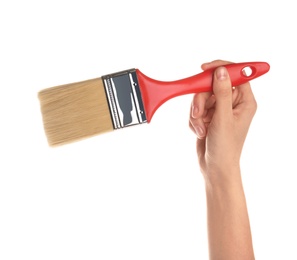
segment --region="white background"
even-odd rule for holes
[[[104,260],[125,259],[176,259],[181,260],[208,259],[204,184],[196,159],[194,134],[188,129],[188,117],[192,94],[170,100],[157,110],[151,123],[101,135],[76,143],[53,149],[48,147],[43,129],[37,93],[41,89],[61,84],[79,81],[135,67],[150,77],[160,80],[176,80],[202,72],[199,64],[216,59],[223,59],[236,62],[265,61],[271,65],[270,72],[251,82],[259,106],[249,133],[242,156],[242,172],[252,229],[256,259],[297,259],[296,242],[297,224],[296,201],[297,197],[296,178],[296,87],[296,9],[293,1],[230,1],[174,1],[137,1],[103,0],[97,1],[1,1],[0,6],[0,234],[0,259],[43,259],[100,259]]]

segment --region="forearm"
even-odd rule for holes
[[[209,182],[206,185],[207,210],[209,249],[210,259],[219,260],[250,260],[254,259],[252,240],[246,201],[240,175],[240,170],[237,169],[227,173],[233,178],[219,182],[215,181]]]

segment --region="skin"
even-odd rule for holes
[[[210,259],[219,260],[248,260],[255,259],[254,255],[251,232],[245,196],[241,178],[240,163],[241,152],[251,123],[257,109],[257,105],[249,82],[239,86],[233,87],[230,81],[228,72],[223,66],[231,62],[219,60],[216,60],[209,63],[202,64],[201,69],[206,70],[212,68],[217,68],[214,73],[213,80],[213,93],[201,93],[194,95],[192,103],[189,124],[191,129],[197,136],[197,152],[200,169],[203,175],[205,182],[207,205],[208,239],[209,245],[209,255]]]

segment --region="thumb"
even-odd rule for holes
[[[220,67],[215,70],[215,71],[213,79],[213,91],[215,95],[216,101],[216,113],[223,116],[232,112],[232,83],[231,83],[227,69],[224,67]]]

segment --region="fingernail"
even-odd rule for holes
[[[223,67],[221,67],[217,69],[216,72],[216,76],[218,80],[223,80],[227,78],[227,72],[225,68]]]
[[[198,107],[194,105],[192,107],[192,116],[193,118],[197,118],[198,114],[199,110],[198,112]]]
[[[204,136],[204,131],[202,127],[198,126],[195,128],[197,136],[201,138],[202,137]]]

